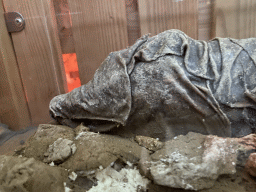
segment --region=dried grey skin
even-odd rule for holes
[[[165,140],[181,134],[185,134],[190,131],[221,136],[242,136],[252,132],[255,126],[255,105],[256,53],[256,38],[238,40],[229,38],[217,38],[208,42],[195,40],[178,30],[169,30],[152,37],[145,36],[141,38],[132,46],[123,50],[111,53],[101,65],[90,82],[76,89],[69,93],[57,96],[50,102],[50,115],[62,124],[75,127],[82,122],[93,131],[111,131],[116,134],[129,136],[134,134],[148,136]]]

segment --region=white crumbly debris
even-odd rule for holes
[[[193,163],[188,163],[189,159],[178,152],[174,152],[168,156],[163,158],[156,162],[152,162],[151,171],[152,174],[155,182],[161,185],[172,187],[188,189],[196,190],[194,189],[196,188],[191,185],[190,180],[193,184],[193,179],[197,179],[198,175],[198,172],[200,175],[200,172],[201,166]]]
[[[53,166],[55,165],[53,161],[48,165]]]
[[[105,169],[99,171],[96,175],[97,181],[98,179],[98,184],[97,186],[93,186],[88,192],[98,192],[102,191],[107,192],[136,192],[139,187],[145,189],[146,189],[147,184],[148,185],[150,181],[146,178],[142,177],[137,169],[128,169],[122,168],[119,172],[109,166]]]
[[[71,147],[72,154],[74,154],[76,152],[76,148],[77,149],[75,144],[72,144]]]
[[[126,162],[129,167],[132,167],[133,164],[130,162],[128,161]]]
[[[89,137],[98,137],[99,135],[99,133],[89,132],[80,132],[75,138],[75,140],[83,139],[87,139]]]
[[[70,180],[75,181],[77,177],[77,174],[74,172],[73,172],[68,176]]]
[[[86,132],[81,132],[75,137],[75,141],[76,140],[80,139],[83,135],[86,135]]]
[[[101,164],[99,167],[100,170],[103,170],[103,166]]]
[[[64,185],[65,192],[72,192],[74,191],[66,186],[66,182],[63,183]]]

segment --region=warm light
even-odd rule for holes
[[[77,61],[76,53],[72,53],[70,54],[62,54],[65,69],[66,77],[67,81],[68,89],[69,92],[78,87],[81,86],[81,82],[79,76],[79,72],[78,68]]]

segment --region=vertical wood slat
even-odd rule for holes
[[[213,38],[214,38],[214,16],[214,0],[198,0],[198,39],[207,41]]]
[[[133,45],[136,41],[137,39],[141,37],[140,24],[139,14],[138,5],[138,0],[125,0],[126,4],[126,9],[127,21],[127,25],[128,41],[129,45]]]
[[[215,5],[215,35],[219,37],[230,37],[239,39],[252,37],[256,37],[256,1],[254,0],[230,0],[228,1],[216,0]]]
[[[173,29],[177,29],[181,30],[187,34],[191,37],[197,39],[198,37],[198,0],[185,0],[181,1],[159,0],[138,0],[139,6],[139,10],[141,27],[141,31],[142,35],[149,33],[155,35],[166,30]]]
[[[125,1],[115,0],[93,0],[95,1],[87,0],[68,0],[69,6],[71,12],[72,24],[72,29],[74,38],[79,70],[80,79],[82,84],[86,83],[93,78],[94,73],[99,66],[104,60],[110,52],[116,51],[128,47],[127,23],[126,16]]]
[[[239,23],[240,27],[239,34],[240,37],[238,38],[243,38],[256,37],[256,1],[254,0],[240,0],[239,3],[239,11],[240,15]]]
[[[4,16],[4,12],[2,2],[2,0],[0,0],[0,60],[0,118],[1,122],[8,125],[10,129],[14,130],[18,130],[23,129],[30,125],[31,122],[28,108],[27,103],[20,76],[18,66],[16,60],[14,51],[12,45],[11,39],[8,33],[5,23]]]
[[[57,33],[57,25],[53,6],[51,0],[32,0],[28,1],[20,0],[3,0],[5,9],[7,12],[14,11],[20,12],[23,16],[27,25],[23,31],[16,33],[12,33],[13,42],[23,84],[33,125],[37,125],[41,123],[45,123],[50,120],[49,111],[49,101],[55,96],[61,93],[65,93],[67,90],[65,79],[64,69],[62,63],[61,51],[59,39]]]
[[[74,41],[72,31],[72,27],[70,11],[69,9],[68,2],[67,0],[53,0],[54,7],[56,15],[56,18],[58,26],[57,27],[60,40],[61,47],[63,55],[64,54],[71,53],[75,53]]]

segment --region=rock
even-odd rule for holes
[[[63,182],[67,179],[68,174],[64,169],[56,167],[51,167],[32,158],[17,157],[9,156],[5,156],[1,155],[0,158],[0,191],[7,192],[22,191],[27,192],[40,191],[44,191],[47,189],[48,192],[64,191]]]
[[[212,174],[212,178],[217,179],[219,175],[228,174],[233,174],[236,172],[237,152],[238,146],[236,141],[232,139],[219,137],[210,135],[206,137],[204,144],[204,153],[202,159],[203,163],[207,164],[206,165],[206,171],[210,174]]]
[[[140,174],[153,181],[157,185],[158,191],[164,191],[161,189],[172,189],[177,188],[173,191],[194,190],[204,190],[201,192],[215,192],[219,187],[224,188],[226,181],[230,184],[234,181],[236,170],[236,164],[239,168],[245,165],[250,154],[255,151],[256,139],[254,134],[241,138],[223,138],[210,135],[208,136],[191,132],[184,136],[180,135],[162,144],[162,148],[157,150],[158,144],[154,144],[158,140],[141,136],[136,138],[137,142],[132,139],[123,138],[116,136],[91,132],[87,127],[80,125],[74,129],[58,125],[40,125],[37,133],[25,145],[25,151],[22,155],[27,155],[36,159],[50,163],[55,167],[68,169],[71,177],[65,181],[66,187],[76,191],[81,191],[88,190],[94,185],[96,185],[95,176],[99,171],[107,170],[104,174],[112,173],[119,174],[124,169],[132,169],[137,165]],[[246,185],[240,186],[240,181],[235,179],[237,185],[231,190],[236,189],[245,192]],[[136,191],[142,191],[146,189],[138,185]],[[246,166],[250,167],[249,162]],[[225,188],[230,189],[230,187]]]
[[[156,184],[170,187],[197,190],[205,189],[213,187],[217,179],[221,175],[232,175],[236,173],[236,165],[240,166],[244,166],[250,154],[256,150],[256,138],[255,133],[241,138],[223,138],[211,135],[207,136],[191,132],[184,136],[179,136],[170,141],[166,142],[164,148],[151,155],[152,162],[150,168],[153,179]],[[247,162],[247,167],[253,166],[253,160]]]
[[[148,150],[145,149],[147,148],[142,148],[141,155],[141,157],[139,161],[138,166],[141,176],[142,175],[148,178],[153,180],[150,172],[151,160],[150,154]]]
[[[247,171],[251,176],[256,177],[256,153],[254,153],[250,154],[250,155],[245,166],[245,167]]]
[[[237,153],[238,151],[237,161],[237,165],[244,167],[246,164],[248,157],[249,159],[250,154],[256,152],[256,136],[255,134],[251,134],[241,138],[231,138],[234,140],[238,143],[238,148]]]
[[[41,140],[43,138],[47,138],[51,139],[58,138],[61,136],[63,137],[61,138],[72,139],[74,138],[74,132],[70,127],[59,125],[41,124],[40,124],[37,131],[33,137],[34,140]]]
[[[139,145],[144,147],[151,151],[156,151],[162,148],[163,147],[163,143],[157,139],[149,137],[143,136],[137,136],[136,135],[135,140]]]
[[[195,190],[199,190],[212,187],[219,175],[226,174],[234,174],[236,171],[235,167],[236,165],[236,142],[213,136],[206,136],[196,133],[189,133],[185,136],[178,136],[176,139],[166,142],[164,148],[152,155],[151,157],[153,161],[150,169],[155,183],[160,185],[177,188],[181,188]]]
[[[74,130],[73,130],[68,127],[60,125],[59,125],[40,124],[38,128],[37,132],[30,138],[26,144],[24,154],[24,156],[28,157],[32,157],[36,159],[37,160],[42,161],[45,159],[44,155],[47,151],[49,147],[49,145],[52,145],[58,138],[67,139],[73,141],[75,135]]]
[[[138,162],[141,158],[142,153],[141,151],[145,149],[149,154],[148,150],[138,145],[135,141],[117,136],[107,135],[90,132],[87,127],[80,125],[76,129],[71,129],[68,127],[60,125],[40,125],[36,133],[25,146],[24,155],[26,157],[33,157],[38,160],[50,163],[52,161],[62,167],[76,171],[97,169],[100,165],[104,168],[119,159],[125,163],[129,162],[133,164]],[[76,153],[72,148],[74,143],[76,147]]]
[[[45,157],[44,162],[49,163],[53,162],[59,164],[63,162],[69,157],[76,152],[76,147],[72,140],[65,139],[59,138],[51,145],[49,147],[47,151],[44,155]]]
[[[132,141],[128,139],[122,138],[118,136],[106,135],[85,131],[87,132],[80,132],[75,138],[74,143],[76,144],[77,150],[75,154],[73,155],[62,164],[60,166],[64,167],[67,169],[71,169],[75,171],[84,170],[93,170],[98,168],[101,166],[104,168],[108,167],[111,163],[116,161],[118,159],[126,163],[129,162],[133,164],[138,162],[141,157],[142,146],[141,148],[137,143]]]

